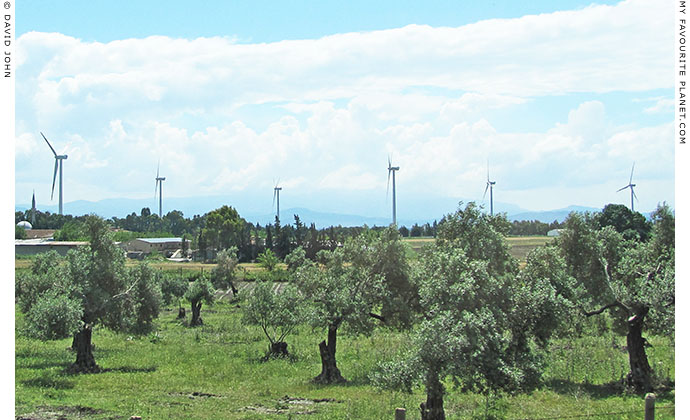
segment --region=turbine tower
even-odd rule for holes
[[[55,159],[54,175],[51,193],[51,200],[53,199],[53,195],[55,186],[55,182],[59,166],[59,214],[62,215],[63,213],[63,181],[62,161],[67,159],[68,155],[58,155],[52,146],[42,132],[40,133],[50,148],[54,155]]]
[[[487,163],[487,181],[485,190],[482,201],[485,197],[488,189],[490,193],[490,215],[493,216],[493,185],[497,184],[496,183],[495,181],[490,181],[488,160]]]
[[[387,194],[389,185],[390,187],[391,174],[392,172],[392,214],[393,224],[397,226],[396,209],[396,191],[395,176],[395,172],[401,168],[392,166],[390,157],[389,155],[388,162],[388,175]]]
[[[33,191],[32,198],[31,217],[31,221],[32,227],[35,226],[35,213],[36,209],[35,198],[35,191]]]
[[[279,180],[274,186],[273,205],[276,205],[276,217],[279,223],[280,221],[279,202],[279,198],[280,192],[282,189],[282,187],[278,187]]]
[[[634,192],[634,188],[637,184],[632,184],[632,180],[634,168],[635,163],[633,161],[629,183],[629,184],[624,187],[623,187],[616,191],[619,192],[627,188],[630,188],[631,196],[631,211],[634,212],[634,199],[638,200]]]
[[[159,199],[159,217],[162,218],[162,182],[167,179],[164,177],[160,177],[159,174],[160,161],[159,159],[156,178],[156,184],[154,192],[154,201],[156,197],[156,193],[158,193]]]

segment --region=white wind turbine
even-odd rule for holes
[[[159,204],[159,217],[162,218],[162,183],[167,179],[164,177],[159,177],[160,160],[159,160],[157,169],[156,182],[154,193],[154,200],[155,202],[156,195],[158,192]]]
[[[279,201],[280,192],[283,188],[278,186],[279,180],[277,181],[274,187],[273,203],[276,207],[276,217],[278,221],[279,222],[280,222]]]
[[[52,146],[42,132],[40,133],[50,148],[54,155],[55,161],[54,174],[52,187],[51,192],[51,200],[53,199],[53,195],[54,191],[56,178],[58,171],[59,166],[59,214],[62,215],[63,213],[63,182],[62,161],[68,158],[67,154],[59,155],[57,154]]]
[[[392,166],[390,156],[388,158],[388,174],[387,193],[388,195],[388,189],[390,185],[391,175],[392,172],[392,214],[393,224],[397,226],[396,209],[396,191],[395,176],[395,172],[401,168]]]
[[[630,188],[631,196],[631,211],[635,212],[634,211],[634,203],[633,199],[634,199],[638,200],[634,192],[634,187],[637,185],[632,183],[632,180],[635,163],[633,162],[631,173],[629,181],[629,184],[624,187],[623,187],[616,191],[619,192],[627,188]]]
[[[489,170],[489,165],[487,160],[487,182],[482,201],[485,197],[488,189],[489,193],[490,191],[490,215],[493,216],[493,185],[497,184],[496,183],[495,181],[490,181]]]

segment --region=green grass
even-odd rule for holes
[[[303,327],[287,339],[292,357],[288,360],[260,361],[267,349],[267,342],[259,329],[242,325],[236,303],[223,303],[202,308],[203,327],[189,328],[174,319],[177,312],[171,308],[163,312],[157,322],[157,331],[144,337],[131,337],[97,328],[93,336],[96,361],[105,371],[97,374],[73,375],[64,371],[75,357],[68,349],[71,340],[42,342],[26,338],[21,334],[22,314],[16,313],[15,415],[36,419],[51,419],[50,411],[68,418],[95,419],[127,419],[134,414],[146,419],[392,419],[395,407],[407,407],[409,419],[419,418],[418,407],[425,397],[421,388],[411,394],[378,390],[369,385],[367,375],[379,360],[392,358],[406,343],[404,334],[381,329],[369,337],[338,336],[338,365],[349,384],[335,386],[317,386],[310,381],[321,370],[317,344],[325,338],[325,332]],[[615,383],[627,371],[626,354],[613,346],[611,336],[556,340],[552,344],[542,387],[532,393],[501,397],[491,401],[491,412],[504,419],[558,418],[587,414],[633,412],[589,417],[599,419],[641,419],[644,403],[642,397],[623,393]],[[487,402],[483,396],[459,392],[449,383],[445,406],[448,419],[482,418]],[[663,375],[674,378],[674,349],[667,338],[651,336],[650,361]],[[657,403],[657,419],[674,419],[672,410],[661,408],[674,405],[673,392],[662,393]],[[325,403],[306,400],[329,399]],[[624,345],[624,339],[618,337],[617,344]]]

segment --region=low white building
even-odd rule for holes
[[[552,229],[547,232],[547,236],[550,237],[558,237],[564,229]]]
[[[88,242],[76,241],[55,241],[46,239],[37,239],[15,240],[15,255],[33,255],[46,252],[53,250],[64,256],[70,250],[82,246],[88,245]]]
[[[127,252],[140,252],[145,254],[149,254],[154,251],[159,252],[164,255],[171,254],[175,251],[182,248],[182,238],[175,237],[173,238],[139,238],[131,240],[121,245]]]

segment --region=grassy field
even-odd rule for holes
[[[15,406],[17,419],[50,420],[61,418],[128,420],[134,414],[146,419],[392,419],[395,407],[407,407],[409,419],[419,418],[418,406],[424,399],[423,389],[417,389],[411,394],[378,390],[369,385],[367,375],[379,360],[391,358],[405,345],[405,336],[397,332],[378,330],[370,337],[340,337],[338,349],[338,366],[349,381],[346,385],[323,386],[310,382],[321,370],[317,344],[325,337],[325,332],[304,327],[288,338],[291,359],[260,361],[267,349],[267,342],[259,329],[241,325],[237,301],[202,308],[204,327],[190,328],[175,319],[176,311],[168,307],[156,322],[157,331],[144,337],[132,337],[97,328],[94,332],[95,356],[104,373],[76,375],[66,373],[66,368],[75,358],[69,350],[70,340],[42,342],[26,338],[21,333],[22,315],[17,313],[15,392]],[[490,413],[501,419],[581,418],[638,420],[643,417],[643,397],[624,394],[616,383],[627,370],[626,354],[612,345],[612,336],[556,340],[552,345],[542,387],[531,393],[500,397],[490,401]],[[483,418],[488,401],[480,395],[462,393],[449,384],[445,405],[448,419]],[[650,360],[662,375],[674,379],[674,347],[665,337],[650,337]],[[674,392],[665,392],[657,402],[657,419],[673,419]],[[624,338],[616,338],[617,345],[624,345]]]
[[[542,246],[552,241],[554,237],[540,236],[528,236],[524,237],[509,237],[505,239],[510,247],[509,251],[512,256],[522,263],[525,262],[527,254],[533,249],[539,246]],[[423,237],[419,238],[405,238],[404,241],[411,246],[414,251],[419,252],[424,245],[433,242],[435,238],[427,237]]]

